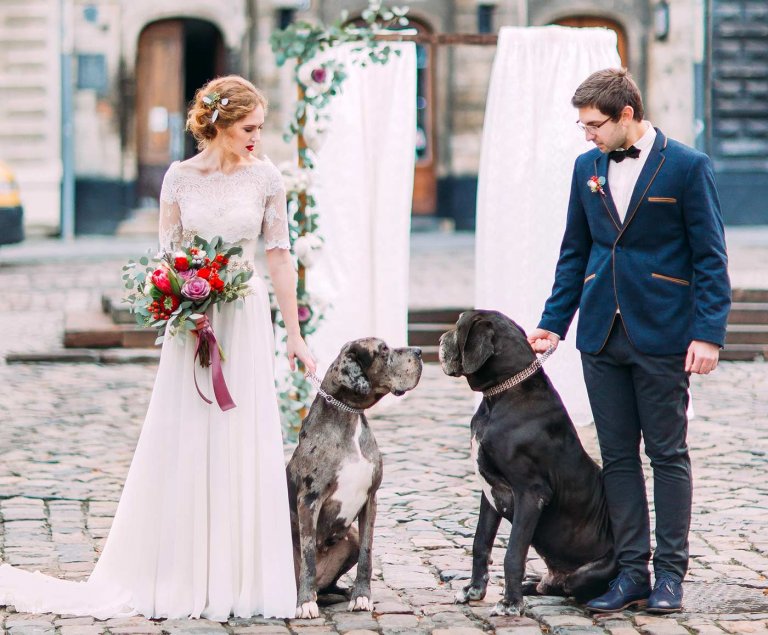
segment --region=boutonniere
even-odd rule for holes
[[[594,175],[588,180],[587,185],[592,193],[599,193],[605,197],[605,191],[603,190],[603,186],[606,182],[605,176],[600,176]]]

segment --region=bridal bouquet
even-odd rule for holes
[[[214,392],[220,406],[224,410],[234,407],[225,385],[221,371],[221,351],[205,313],[211,307],[238,300],[249,293],[248,281],[254,273],[249,264],[240,262],[230,265],[230,258],[243,254],[240,247],[226,245],[218,235],[209,242],[196,235],[189,246],[172,253],[162,253],[152,259],[143,256],[138,262],[130,261],[123,267],[123,279],[127,294],[125,301],[129,303],[138,325],[157,329],[159,333],[156,344],[162,343],[164,333],[171,335],[186,331],[198,337],[195,357],[202,367],[212,366]],[[211,403],[202,393],[198,386],[198,391],[204,400]]]

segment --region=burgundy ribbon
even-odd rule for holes
[[[222,411],[226,411],[236,407],[236,406],[228,390],[222,370],[218,342],[207,318],[203,323],[199,323],[198,327],[195,331],[197,335],[197,342],[193,364],[197,360],[203,340],[207,342],[210,357],[212,381],[214,393],[217,403]],[[209,404],[213,403],[202,392],[198,384],[196,376],[196,364],[194,364],[193,372],[193,376],[196,388],[202,399]]]

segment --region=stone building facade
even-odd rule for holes
[[[4,0],[0,5],[0,91],[7,116],[0,121],[0,158],[15,169],[22,188],[28,226],[56,231],[59,225],[59,191],[62,174],[61,145],[62,61],[71,60],[73,109],[76,228],[79,233],[111,233],[134,208],[155,206],[162,174],[170,161],[188,156],[195,150],[183,127],[185,107],[197,86],[214,75],[237,71],[264,88],[272,103],[264,145],[274,161],[290,158],[293,150],[280,140],[284,109],[295,93],[288,69],[275,67],[269,34],[288,18],[334,21],[345,8],[354,18],[367,4],[366,0],[104,0]],[[410,0],[410,15],[416,29],[429,33],[477,33],[480,27],[495,32],[501,27],[531,25],[606,26],[617,31],[624,60],[645,92],[647,116],[673,138],[711,150],[721,170],[766,174],[768,150],[754,140],[762,135],[768,139],[768,124],[744,115],[743,108],[754,114],[768,80],[757,67],[761,45],[752,17],[765,26],[765,2],[756,0]],[[426,224],[440,217],[452,218],[458,228],[472,228],[485,100],[495,47],[458,45],[439,47],[422,46],[419,51],[419,121],[421,128],[413,214]],[[734,63],[748,75],[734,77]],[[755,220],[768,223],[767,212]]]

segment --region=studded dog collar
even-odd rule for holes
[[[483,396],[487,398],[501,393],[521,383],[529,377],[536,373],[543,365],[546,360],[551,356],[555,349],[553,345],[550,348],[523,370],[509,378],[503,382],[483,392]]]
[[[365,410],[354,408],[342,402],[326,392],[321,387],[321,380],[314,373],[306,372],[305,375],[317,390],[319,395],[323,397],[327,403],[334,406],[343,411],[361,415]]]

